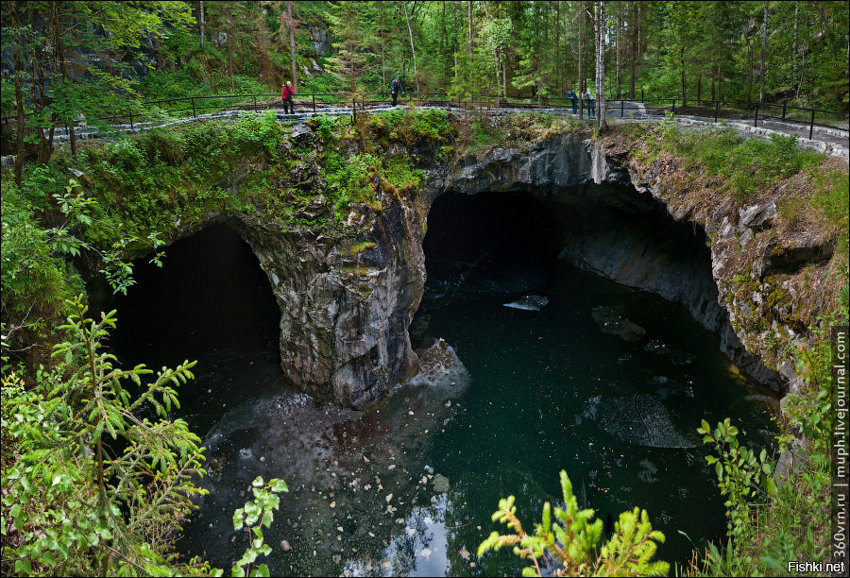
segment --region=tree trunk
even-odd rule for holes
[[[298,92],[297,63],[296,60],[296,50],[294,29],[295,25],[292,13],[292,1],[287,0],[287,7],[288,23],[290,40],[291,62],[291,66],[293,82],[293,87],[296,93]]]
[[[417,73],[416,57],[413,39],[412,32],[409,19],[408,14],[406,7],[406,2],[402,1],[406,23],[408,29],[412,55],[413,65],[413,72],[416,88],[416,92],[418,97],[420,90],[419,83],[419,79]]]
[[[798,24],[799,2],[795,0],[793,35],[793,39],[791,55],[792,68],[791,89],[796,89],[798,85],[797,78],[798,69],[797,68],[797,54],[798,32]]]
[[[616,69],[616,98],[621,99],[620,74],[621,69],[620,62],[620,45],[619,40],[621,24],[620,8],[618,8],[616,20],[615,39]]]
[[[795,1],[792,51],[791,55],[792,67],[792,72],[791,85],[792,89],[796,90],[798,85],[797,77],[798,73],[797,57],[798,47],[798,28],[799,6],[799,2]]]
[[[22,61],[20,47],[22,43],[21,37],[22,31],[18,19],[17,2],[10,2],[9,6],[12,29],[15,38],[13,48],[14,84],[16,111],[16,154],[14,166],[15,183],[21,186],[21,181],[24,158],[23,144],[24,140],[24,123],[23,78]]]
[[[765,58],[767,45],[766,41],[768,16],[768,0],[765,0],[764,5],[764,14],[762,26],[762,49],[760,71],[760,83],[759,102],[763,104],[765,96]]]
[[[200,26],[200,42],[202,50],[203,50],[205,43],[205,21],[204,4],[203,0],[200,0],[200,18],[199,22]]]
[[[381,61],[382,87],[381,92],[383,92],[387,86],[386,77],[385,54],[385,48],[383,40],[381,43]]]
[[[560,56],[560,0],[555,1],[556,10],[555,27],[555,85],[556,87],[560,86],[561,74],[561,66],[562,60]],[[557,89],[556,94],[557,96]]]
[[[685,50],[684,45],[680,50],[681,77],[681,84],[682,106],[686,106],[687,103],[686,86],[685,55]]]
[[[720,66],[718,64],[717,73],[717,100],[722,101],[722,89],[721,91],[722,83],[722,71]]]
[[[637,9],[633,1],[632,6],[631,37],[631,48],[630,77],[630,94],[632,99],[635,99],[636,72],[637,52]]]
[[[596,43],[596,114],[597,126],[600,131],[606,129],[605,110],[605,35],[606,27],[605,0],[597,0],[595,8]]]
[[[59,60],[61,73],[63,81],[68,81],[66,58],[65,55],[64,44],[60,30],[58,7],[58,3],[53,5],[54,28],[55,44],[57,51],[57,56]],[[74,123],[76,119],[72,116],[68,121],[68,125],[70,144],[72,157],[76,158],[76,139]],[[48,146],[52,146],[51,142]]]
[[[578,16],[579,20],[578,25],[578,85],[580,93],[579,98],[579,118],[583,120],[584,102],[584,86],[583,81],[582,58],[583,25],[583,14],[584,10],[583,5],[583,0],[579,0],[579,5]]]
[[[472,0],[468,0],[468,46],[467,51],[470,61],[467,66],[471,66],[471,57],[473,53],[473,4]]]
[[[540,111],[542,104],[542,91],[540,86],[541,78],[542,78],[541,73],[541,58],[538,57],[537,62],[537,80],[536,82],[538,111]]]
[[[231,43],[232,43],[232,37],[228,37],[227,42],[227,54],[228,72],[230,77],[231,85],[231,94],[235,93],[235,85],[233,69],[233,63]]]
[[[697,93],[696,97],[697,101],[697,106],[701,106],[701,87],[702,71],[701,68],[698,74],[697,85]]]

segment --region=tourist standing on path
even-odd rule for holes
[[[585,90],[584,96],[588,104],[588,114],[594,117],[595,113],[595,107],[594,98],[588,86]]]
[[[294,89],[290,81],[286,81],[282,88],[282,91],[281,95],[285,114],[294,114],[294,107],[293,96],[295,93]]]
[[[574,91],[574,90],[570,89],[566,96],[566,98],[570,100],[572,104],[572,112],[574,115],[577,114],[578,101],[578,97]]]
[[[391,85],[391,90],[390,90],[392,98],[392,105],[395,106],[397,105],[397,98],[399,93],[402,89],[401,83],[398,77],[397,77],[392,80]]]

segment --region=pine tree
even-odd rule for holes
[[[367,23],[363,20],[364,12],[359,6],[360,2],[350,1],[342,1],[337,4],[337,10],[335,14],[327,12],[326,17],[330,23],[333,36],[337,41],[332,44],[337,53],[328,60],[332,75],[339,80],[346,88],[345,93],[350,98],[355,98],[363,93],[360,82],[369,62],[369,58],[373,55],[371,51],[372,40]]]

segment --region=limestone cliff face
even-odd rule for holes
[[[435,198],[448,191],[470,194],[527,191],[548,205],[564,227],[561,258],[624,284],[648,290],[684,305],[701,324],[720,336],[723,351],[750,375],[778,389],[788,389],[794,371],[785,366],[770,370],[763,361],[776,368],[777,352],[766,344],[769,330],[783,335],[786,348],[795,345],[813,314],[827,305],[813,298],[821,286],[803,290],[794,274],[807,264],[821,264],[833,254],[829,243],[800,234],[798,238],[768,234],[777,211],[771,199],[739,209],[726,202],[705,206],[687,194],[677,168],[662,160],[645,167],[626,151],[608,151],[582,134],[567,133],[512,149],[496,148],[453,161],[437,160],[436,150],[391,142],[389,154],[409,154],[426,177],[417,191],[402,194],[376,186],[379,205],[352,205],[344,223],[346,235],[332,234],[320,226],[282,226],[269,214],[210,215],[209,221],[226,219],[249,242],[269,280],[281,310],[280,345],[282,369],[293,383],[318,399],[354,408],[367,407],[416,370],[417,359],[411,348],[408,328],[422,298],[426,276],[422,248],[428,211]],[[292,171],[291,180],[307,190],[319,173],[309,153]],[[331,220],[333,207],[318,194],[301,210],[309,220],[324,214]],[[322,145],[301,141],[301,148]],[[293,140],[306,133],[295,128]]]
[[[725,287],[737,272],[717,265],[725,259],[719,246],[705,247],[702,230],[714,230],[716,225],[712,217],[693,221],[693,208],[684,208],[671,200],[678,192],[662,179],[642,178],[628,168],[628,155],[607,155],[601,146],[574,134],[555,137],[529,146],[524,150],[494,149],[491,154],[479,154],[480,160],[468,157],[454,166],[442,184],[443,189],[466,194],[519,190],[528,191],[551,207],[564,225],[564,242],[560,257],[580,267],[602,275],[620,283],[653,292],[685,306],[697,321],[720,337],[722,350],[741,368],[761,382],[782,390],[785,380],[761,361],[758,347],[749,352],[740,339],[757,342],[743,330],[738,336],[730,323],[728,296],[719,296],[718,286]],[[710,260],[713,265],[711,270],[705,266]],[[704,252],[704,259],[693,259]]]
[[[407,329],[421,300],[425,271],[421,240],[424,236],[424,222],[413,207],[407,206],[394,194],[379,192],[383,210],[378,213],[365,206],[356,207],[349,216],[361,232],[356,241],[328,237],[308,228],[283,231],[278,227],[263,222],[262,216],[254,219],[240,218],[237,227],[253,249],[269,279],[281,310],[280,347],[282,369],[291,381],[319,401],[332,401],[345,407],[362,408],[380,399],[392,386],[415,372],[418,361],[411,348]]]

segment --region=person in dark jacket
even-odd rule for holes
[[[398,95],[402,90],[402,86],[400,81],[398,77],[397,77],[392,80],[391,85],[391,90],[390,90],[392,98],[392,105],[395,106],[397,105],[397,99]]]
[[[570,100],[572,104],[572,111],[574,115],[577,114],[578,101],[578,97],[574,91],[574,90],[570,89],[566,96],[566,98]]]
[[[290,81],[286,81],[282,88],[281,95],[285,114],[294,114],[294,107],[293,96],[295,93],[294,89]]]

